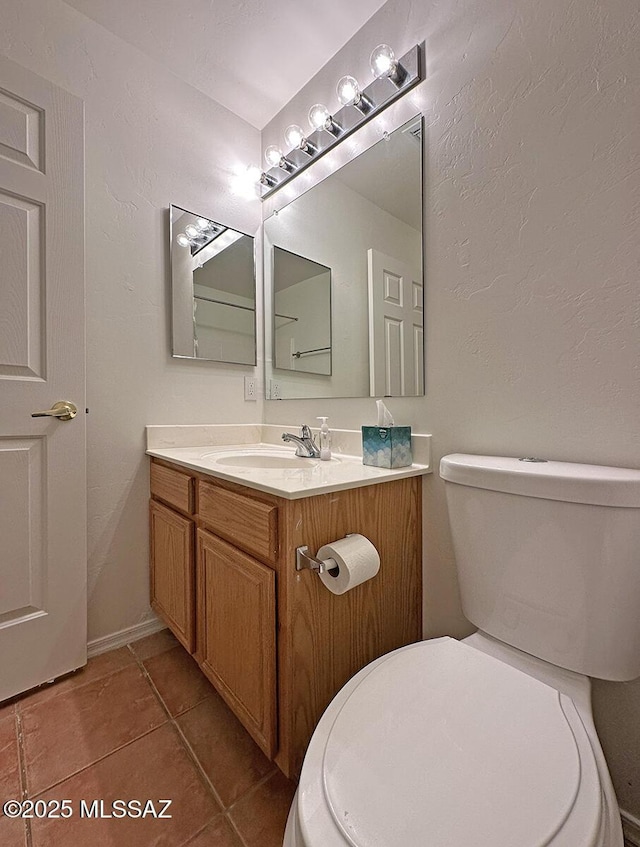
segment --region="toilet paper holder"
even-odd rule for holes
[[[308,546],[304,545],[296,548],[296,571],[307,569],[314,571],[320,574],[326,572],[327,568],[325,561],[318,559],[310,554]]]
[[[308,546],[304,545],[296,548],[296,571],[308,569],[320,574],[324,573],[337,567],[336,562],[332,559],[322,560],[310,554]],[[344,537],[351,537],[355,533],[349,533]]]

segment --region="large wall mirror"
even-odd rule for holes
[[[256,291],[254,265],[254,239],[225,225],[172,205],[170,210],[171,220],[172,332],[172,353],[174,357],[203,359],[212,361],[256,365]]]
[[[265,320],[265,382],[267,399],[386,396],[416,396],[424,394],[424,317],[422,213],[422,118],[419,114],[269,217],[264,223]]]

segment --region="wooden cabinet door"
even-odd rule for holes
[[[275,572],[236,548],[207,532],[198,530],[198,659],[205,673],[268,757],[273,758],[277,749],[276,710],[276,645]]]
[[[177,638],[190,653],[195,650],[195,569],[193,543],[194,525],[192,521],[151,499],[150,504],[150,558],[151,606],[168,625]]]

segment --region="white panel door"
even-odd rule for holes
[[[405,262],[370,248],[368,254],[370,391],[371,396],[414,396],[424,394],[423,336],[424,315],[423,304],[423,286],[420,272]]]
[[[0,56],[0,701],[86,664],[86,493],[85,422],[83,101]],[[67,421],[54,417],[32,417],[33,412],[49,410],[58,401],[71,401],[78,409],[77,417]]]

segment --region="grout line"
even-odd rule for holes
[[[249,847],[249,846],[243,837],[240,831],[233,820],[228,813],[229,812],[225,810],[224,815],[227,821],[239,840],[242,847]]]
[[[17,708],[15,710],[14,715],[19,761],[20,774],[22,798],[25,799],[28,797],[28,790],[26,766],[26,758],[24,748],[24,742],[21,716]]]
[[[19,764],[21,788],[22,799],[26,799],[28,796],[26,757],[24,749],[24,740],[22,726],[22,719],[16,702],[14,706],[14,716]],[[26,817],[24,821],[26,845],[32,847],[32,842],[31,821]]]
[[[199,773],[207,786],[213,795],[220,808],[220,812],[225,812],[226,808],[221,798],[210,779],[204,770],[194,751],[189,744],[180,727],[176,721],[172,720],[175,729],[190,758],[195,764]]]
[[[277,774],[279,769],[275,765],[269,772],[247,790],[242,796],[237,798],[225,811],[229,812],[233,810],[235,806],[255,792],[270,779]]]
[[[142,660],[132,651],[136,662],[143,677],[149,685],[156,699],[165,713],[169,721],[173,723],[173,716],[160,694]]]

